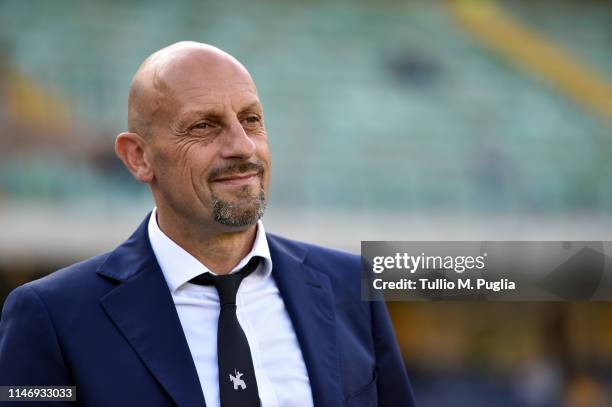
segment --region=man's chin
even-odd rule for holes
[[[215,200],[213,204],[213,215],[216,222],[225,226],[238,227],[245,227],[253,225],[262,217],[265,207],[265,203],[262,203],[260,199],[255,199],[255,201],[247,203],[219,200]]]

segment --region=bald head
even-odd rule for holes
[[[173,102],[178,93],[188,92],[195,84],[200,90],[208,88],[212,91],[221,86],[249,86],[256,92],[254,82],[245,67],[231,55],[211,45],[189,41],[183,41],[171,45],[152,54],[142,63],[133,78],[129,92],[128,105],[128,130],[144,137],[152,133],[152,125],[156,116],[166,110],[170,110],[174,107]]]

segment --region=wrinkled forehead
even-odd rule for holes
[[[212,83],[194,80],[194,77],[177,84],[167,90],[168,101],[174,103],[179,107],[185,104],[196,103],[203,103],[228,104],[233,105],[237,103],[250,103],[259,100],[254,84],[247,82],[220,81]]]

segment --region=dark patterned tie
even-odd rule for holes
[[[241,280],[255,270],[259,263],[261,257],[252,257],[248,264],[238,272],[226,275],[215,276],[209,273],[205,273],[194,278],[189,282],[200,285],[214,285],[218,291],[220,303],[220,312],[218,322],[218,360],[220,401],[222,407],[259,407],[260,403],[252,358],[247,339],[239,323],[236,313],[236,296]]]

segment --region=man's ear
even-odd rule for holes
[[[123,132],[118,135],[115,142],[115,150],[116,154],[136,179],[141,182],[146,183],[152,182],[154,177],[153,169],[151,167],[149,159],[145,153],[145,140],[136,133],[128,132]]]

